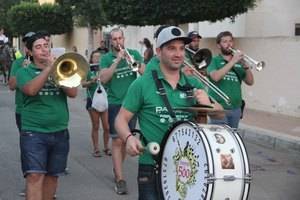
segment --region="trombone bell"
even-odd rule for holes
[[[72,88],[72,87],[76,87],[80,85],[82,80],[85,80],[87,75],[88,71],[89,64],[87,62],[84,57],[79,54],[75,53],[66,53],[57,58],[54,63],[54,71],[52,75],[53,81],[54,81],[56,85],[61,86]]]
[[[208,67],[208,66],[210,63],[212,58],[212,54],[210,50],[206,48],[202,48],[204,49],[201,49],[196,52],[195,53],[193,57],[193,64],[194,62],[197,67],[199,71],[200,69]]]
[[[189,52],[193,54],[191,61],[194,66],[196,66],[197,70],[202,70],[202,69],[207,67],[210,63],[212,58],[212,54],[210,50],[206,48],[201,49],[197,51],[195,51],[187,47],[184,48]]]

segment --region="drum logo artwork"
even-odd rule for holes
[[[178,148],[175,153],[173,157],[174,163],[176,167],[176,189],[177,191],[180,195],[182,199],[185,199],[187,192],[188,187],[193,186],[196,182],[196,173],[198,172],[197,168],[199,165],[197,158],[194,151],[188,141],[182,151]]]
[[[184,200],[196,200],[205,199],[208,186],[206,178],[209,172],[207,157],[202,137],[199,133],[198,129],[191,124],[185,122],[178,125],[167,135],[167,139],[163,145],[163,151],[161,165],[161,180],[164,199],[169,200],[177,199]]]

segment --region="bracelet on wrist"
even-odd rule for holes
[[[124,144],[125,143],[126,146],[127,141],[129,138],[130,137],[134,135],[130,134],[127,136],[126,136],[125,140]]]

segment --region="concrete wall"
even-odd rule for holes
[[[299,10],[300,6],[300,0],[261,0],[257,7],[252,11],[248,12],[246,15],[246,37],[263,37],[286,36],[294,36],[295,28],[295,24],[300,22],[300,14]]]
[[[254,73],[256,80],[254,87],[245,87],[245,95],[249,102],[249,106],[255,109],[280,113],[300,117],[300,89],[299,91],[300,81],[299,77],[300,73],[300,67],[298,59],[300,48],[300,37],[276,37],[274,38],[267,38],[261,39],[257,38],[241,40],[239,45],[244,49],[247,49],[247,54],[252,55],[259,60],[264,60],[267,64],[264,71]]]
[[[240,15],[235,18],[234,24],[230,19],[226,19],[215,23],[205,22],[193,23],[189,24],[188,30],[198,30],[201,35],[205,37],[214,37],[222,30],[229,30],[237,37],[263,37],[286,36],[294,36],[295,28],[295,24],[300,22],[300,14],[299,10],[300,6],[300,0],[261,0],[257,2],[257,7],[254,9],[249,11],[245,14]]]

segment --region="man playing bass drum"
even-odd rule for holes
[[[192,77],[184,75],[180,70],[184,60],[185,50],[185,45],[191,41],[179,27],[171,26],[164,29],[159,33],[156,46],[157,46],[156,52],[160,61],[158,66],[153,69],[151,73],[146,73],[133,82],[129,89],[119,113],[118,114],[115,123],[115,127],[121,139],[125,142],[127,153],[133,156],[139,155],[138,188],[139,196],[139,200],[162,199],[162,195],[158,188],[158,184],[157,177],[154,172],[154,161],[151,155],[146,152],[142,153],[144,144],[132,135],[128,126],[130,119],[136,114],[139,120],[141,130],[144,139],[149,142],[156,142],[160,144],[169,127],[177,120],[192,120],[193,114],[186,111],[178,110],[175,111],[167,107],[189,107],[198,103],[209,105],[220,110],[221,105],[212,103],[203,88],[202,84],[196,79]],[[189,96],[182,89],[188,86],[193,89],[193,97]],[[160,82],[166,93],[159,93],[157,90],[157,82]],[[167,101],[170,106],[166,106],[166,101],[161,97],[166,94]]]

